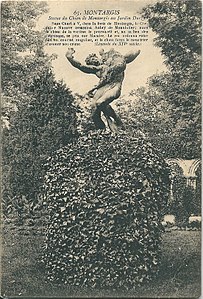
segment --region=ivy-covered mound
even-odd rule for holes
[[[75,143],[57,151],[55,155],[49,158],[47,164],[47,173],[45,179],[45,201],[47,202],[50,216],[48,225],[45,249],[43,257],[49,280],[57,282],[63,282],[73,285],[83,285],[91,287],[120,287],[131,288],[140,282],[150,279],[157,271],[160,253],[159,249],[160,243],[161,226],[160,221],[160,212],[167,199],[168,191],[168,170],[163,159],[157,155],[149,144],[141,138],[135,138],[122,131],[117,136],[101,131],[96,131],[82,137]]]

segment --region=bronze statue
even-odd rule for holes
[[[71,48],[66,52],[66,57],[73,66],[86,73],[95,74],[100,80],[98,84],[86,94],[92,99],[92,117],[95,125],[97,129],[104,129],[105,125],[101,118],[101,111],[106,118],[108,124],[111,131],[115,131],[118,126],[122,126],[122,122],[119,116],[115,113],[114,109],[109,104],[120,96],[121,92],[122,83],[124,78],[124,72],[126,68],[126,64],[131,62],[139,55],[140,51],[131,52],[125,55],[123,55],[113,49],[109,50],[111,51],[104,52],[104,50],[100,51],[100,58],[95,54],[91,54],[85,59],[86,64],[82,64],[74,59],[73,55],[75,52],[75,50]]]

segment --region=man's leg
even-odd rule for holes
[[[109,126],[111,130],[115,131],[115,127],[118,125],[113,122],[113,120],[115,115],[116,115],[114,111],[109,104],[111,102],[120,96],[120,85],[117,85],[112,88],[99,89],[96,93],[93,100],[93,112],[92,116],[95,124],[97,128],[105,128],[105,124],[104,123],[101,119],[101,112],[102,110],[107,120]],[[110,106],[110,108],[105,109],[107,108],[105,107]],[[118,117],[116,117],[116,118],[118,122]]]
[[[107,115],[109,117],[113,118],[117,126],[123,126],[123,124],[120,117],[116,113],[112,107],[108,104],[102,108],[102,110],[105,116]]]
[[[96,128],[99,129],[105,129],[106,127],[104,122],[102,121],[101,116],[101,111],[100,107],[94,106],[92,110],[92,118]]]

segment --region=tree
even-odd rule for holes
[[[146,87],[139,88],[136,90],[131,91],[128,97],[124,97],[122,103],[121,101],[117,104],[117,108],[121,116],[124,120],[126,129],[132,132],[142,132],[145,136],[153,145],[156,148],[161,152],[164,157],[170,156],[176,149],[176,145],[172,134],[175,123],[173,116],[173,106],[167,101],[166,101],[162,90],[156,87],[152,86],[151,81],[153,80],[154,76],[148,79],[148,83]]]
[[[6,164],[10,164],[10,187],[11,195],[22,195],[27,196],[31,199],[36,199],[42,182],[43,168],[42,166],[49,155],[55,150],[69,143],[76,134],[76,110],[73,105],[73,98],[69,90],[61,83],[56,82],[51,72],[46,74],[42,74],[41,78],[37,79],[32,87],[33,91],[32,97],[26,99],[18,105],[18,112],[14,114],[10,121],[10,128],[6,135],[4,155]]]
[[[3,113],[8,115],[9,125],[3,129],[3,165],[4,169],[3,188],[4,202],[6,206],[23,197],[28,201],[34,202],[37,201],[42,182],[43,170],[43,165],[47,157],[55,150],[67,144],[76,134],[76,115],[77,109],[73,103],[74,99],[69,89],[61,82],[57,82],[54,77],[51,66],[51,62],[53,58],[45,54],[43,50],[43,36],[41,32],[36,31],[34,27],[37,17],[46,11],[46,7],[44,3],[40,2],[14,2],[4,2],[2,6],[2,29],[3,33],[2,40],[2,82],[3,96],[5,103]]]
[[[161,51],[165,58],[165,62],[168,67],[169,72],[164,75],[155,76],[151,82],[154,87],[161,89],[166,100],[173,105],[174,117],[176,124],[173,130],[173,135],[176,141],[176,147],[177,151],[172,154],[188,159],[200,156],[201,124],[201,82],[200,84],[201,72],[200,64],[201,58],[201,2],[198,0],[193,1],[179,0],[164,0],[164,1],[145,7],[143,11],[143,15],[148,18],[150,27],[157,35],[154,41],[156,46],[160,47]]]
[[[146,7],[143,9],[144,16],[148,18],[150,27],[157,35],[154,41],[156,46],[160,47],[161,51],[165,58],[165,62],[175,74],[180,73],[184,70],[186,72],[192,66],[196,68],[198,62],[200,62],[201,48],[201,1],[197,0],[165,0]]]
[[[36,22],[41,15],[47,11],[47,6],[45,2],[41,1],[2,1],[1,20],[1,56],[2,102],[2,108],[3,115],[9,118],[11,113],[15,112],[17,108],[16,106],[18,102],[22,101],[24,96],[26,96],[26,88],[32,83],[33,79],[39,77],[42,72],[51,68],[51,62],[54,56],[43,55],[43,32],[36,31]]]

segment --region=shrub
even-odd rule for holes
[[[161,222],[161,212],[167,201],[168,195],[169,173],[164,161],[144,139],[133,137],[122,131],[116,135],[101,131],[94,132],[90,131],[87,135],[81,136],[78,141],[60,149],[47,160],[43,195],[48,207],[49,215],[45,247],[43,257],[49,280],[59,282],[92,287],[130,288],[154,276],[158,268],[160,253],[159,249],[162,229]]]
[[[76,119],[77,107],[73,104],[74,99],[69,89],[61,82],[57,82],[54,77],[53,73],[51,71],[42,73],[40,77],[35,79],[32,85],[29,86],[29,91],[26,96],[22,97],[18,105],[18,110],[14,113],[10,119],[10,129],[4,129],[3,136],[4,140],[3,147],[3,165],[4,169],[3,184],[4,212],[9,210],[6,208],[10,205],[17,206],[18,204],[17,198],[25,197],[27,202],[37,202],[39,193],[43,180],[43,164],[51,153],[63,146],[69,143],[71,139],[77,136]],[[23,211],[27,208],[25,205]]]
[[[186,226],[188,223],[189,217],[195,210],[195,199],[196,201],[195,193],[194,189],[191,187],[186,185],[186,178],[179,176],[178,175],[175,179],[174,188],[174,199],[175,199],[172,203],[170,208],[172,213],[175,215],[176,219],[176,224],[180,226]]]

